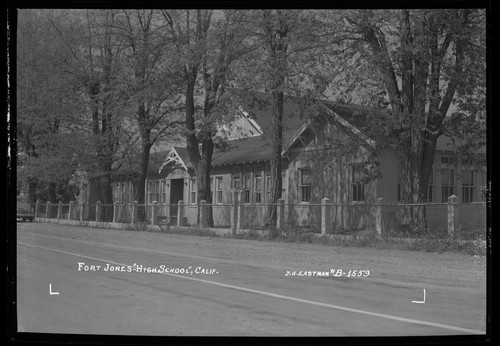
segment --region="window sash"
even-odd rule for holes
[[[122,204],[127,203],[126,200],[126,194],[125,187],[125,183],[121,183],[121,202]]]
[[[166,203],[166,185],[164,180],[161,180],[160,184],[161,196],[161,203],[164,204]]]
[[[449,185],[442,185],[442,200],[443,202],[447,202],[449,197],[452,195],[455,195],[455,186]]]
[[[453,186],[455,185],[455,178],[454,169],[450,168],[444,168],[441,170],[442,180],[442,185]]]
[[[246,203],[250,203],[251,190],[249,189],[245,189],[244,191],[243,202]]]
[[[351,198],[353,202],[364,202],[365,200],[365,191],[364,184],[363,184],[359,181],[361,177],[363,167],[360,165],[352,165],[351,168]]]
[[[154,197],[153,202],[155,201],[159,203],[160,201],[160,180],[155,180],[154,183]]]
[[[474,202],[475,196],[474,198],[475,192],[475,187],[473,186],[463,186],[462,191],[462,202],[465,203],[470,203]]]
[[[311,200],[311,173],[309,168],[304,168],[306,169],[300,169],[300,198],[301,202],[310,202]]]
[[[311,184],[311,174],[310,169],[303,169],[299,171],[301,175],[300,178],[300,185],[303,186],[310,186]]]
[[[464,170],[462,173],[462,185],[465,186],[474,186],[474,171],[468,170]]]
[[[190,180],[190,200],[191,204],[197,204],[197,197],[196,199],[197,189],[196,178],[194,178]]]
[[[256,193],[258,190],[259,192],[262,191],[262,176],[260,175],[255,175],[255,189]]]
[[[217,204],[221,204],[222,202],[222,195],[223,189],[222,185],[223,181],[222,182],[222,177],[216,177],[216,182],[215,180],[216,186],[216,202]]]
[[[236,189],[241,189],[241,180],[239,175],[233,175],[233,188]]]
[[[361,202],[365,200],[364,191],[364,185],[363,185],[360,183],[356,183],[352,184],[352,201],[357,202]]]
[[[301,194],[301,202],[310,202],[311,200],[311,186],[309,185],[304,185],[306,186],[301,186],[301,190],[300,188]]]

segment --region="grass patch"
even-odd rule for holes
[[[160,227],[162,233],[209,237],[218,237],[265,241],[307,243],[338,247],[344,246],[349,247],[371,248],[383,250],[388,249],[427,252],[452,252],[473,255],[485,256],[486,252],[485,246],[482,246],[486,237],[484,232],[477,231],[457,232],[456,239],[449,239],[446,230],[425,231],[417,233],[388,231],[381,237],[373,233],[365,234],[361,236],[354,235],[342,237],[338,237],[325,235],[321,236],[318,231],[301,228],[292,228],[284,230],[279,230],[273,227],[269,227],[262,231],[252,230],[241,231],[234,235],[230,233],[220,235],[211,230],[194,227],[183,228],[171,227]],[[146,231],[150,229],[145,221],[127,227],[126,230],[141,231]]]

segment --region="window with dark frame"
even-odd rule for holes
[[[147,203],[152,203],[153,199],[153,181],[149,180],[147,182],[147,193],[148,198],[147,199]]]
[[[212,204],[215,203],[215,196],[214,181],[214,177],[211,177],[210,180],[210,188],[212,200]]]
[[[129,203],[126,200],[126,195],[125,184],[123,181],[121,184],[121,203],[124,204]]]
[[[114,193],[115,197],[114,195],[115,204],[121,203],[120,202],[120,183],[116,183],[118,184],[115,184]]]
[[[455,195],[456,191],[455,190],[455,171],[454,166],[456,162],[454,158],[449,156],[441,156],[441,167],[440,171],[441,177],[441,196],[442,202],[447,202],[449,197],[452,195]]]
[[[300,201],[303,202],[310,202],[311,200],[311,172],[310,168],[304,168],[299,170],[300,174]]]
[[[197,204],[197,200],[196,195],[197,191],[196,178],[194,178],[190,180],[190,200],[191,204]]]
[[[167,203],[166,198],[166,187],[165,180],[162,179],[160,183],[161,195],[161,201],[159,201],[163,204]]]
[[[255,174],[255,203],[258,204],[262,203],[262,175],[260,174]]]
[[[251,189],[251,183],[250,174],[244,174],[243,179],[243,203],[250,203]]]
[[[470,203],[474,202],[474,194],[475,190],[474,177],[475,175],[473,170],[462,170],[462,202],[465,203]]]
[[[155,200],[158,204],[160,201],[160,180],[155,180],[153,186],[154,184],[154,194],[153,203]]]
[[[365,196],[364,185],[361,180],[362,180],[363,166],[361,165],[351,165],[351,197],[353,202],[364,202],[365,200]]]
[[[443,203],[448,201],[448,197],[455,194],[455,173],[454,169],[450,168],[443,168],[441,169],[442,189],[442,199]]]
[[[215,178],[216,190],[216,203],[218,204],[222,204],[223,190],[223,178],[219,176]]]
[[[241,189],[241,183],[240,176],[238,173],[237,175],[233,175],[233,189]]]

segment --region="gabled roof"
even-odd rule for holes
[[[251,163],[270,160],[271,148],[266,143],[262,135],[244,139],[228,141],[229,148],[224,151],[214,151],[212,162],[212,166],[221,166],[231,164],[238,164]]]
[[[237,90],[232,88],[230,92],[237,104],[242,107],[245,112],[251,117],[265,133],[271,128],[273,112],[272,105],[273,107],[272,96],[270,93]],[[318,114],[321,110],[316,103],[308,99],[289,96],[284,96],[283,123],[283,143],[288,142],[293,135],[298,131],[306,120]]]
[[[187,171],[189,162],[189,156],[186,147],[178,147],[174,146],[168,153],[162,163],[159,167],[157,171],[159,173],[167,166],[174,166],[178,165]]]
[[[373,146],[374,142],[363,134],[363,128],[367,126],[369,117],[375,115],[382,121],[389,115],[389,111],[369,107],[350,104],[345,104],[322,100],[316,101],[304,98],[285,96],[284,100],[283,123],[283,155],[311,124],[311,119],[321,115],[339,123],[349,131],[362,137],[369,145]],[[271,148],[265,140],[263,134],[245,139],[227,141],[229,148],[224,151],[215,150],[213,154],[212,165],[217,166],[261,162],[270,160]],[[271,128],[272,118],[272,97],[270,93],[244,91],[232,89],[230,91],[237,106],[247,118],[256,123],[259,129],[265,133]],[[182,162],[189,166],[189,156],[185,147],[174,147],[175,151]],[[442,136],[438,140],[437,150],[452,150],[451,140]]]

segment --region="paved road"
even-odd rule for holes
[[[412,303],[423,300],[423,288],[416,284],[382,280],[372,277],[291,277],[284,274],[290,267],[251,263],[196,254],[197,237],[185,237],[184,241],[192,241],[194,250],[190,253],[178,252],[175,236],[162,250],[108,242],[76,239],[68,239],[36,233],[37,224],[29,224],[18,236],[18,329],[27,332],[154,335],[329,336],[482,334],[485,330],[485,294],[483,289],[426,285],[426,303]],[[166,268],[190,268],[189,274],[143,272],[148,267],[160,270]],[[109,266],[123,271],[104,270]],[[141,265],[143,271],[136,271]]]

